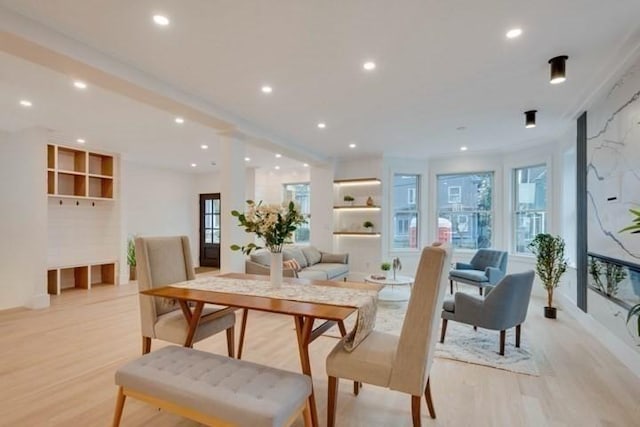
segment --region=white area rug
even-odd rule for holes
[[[523,374],[538,376],[539,372],[527,343],[526,336],[526,329],[523,330],[520,349],[515,347],[515,328],[507,331],[505,350],[505,356],[499,356],[499,331],[494,331],[479,329],[475,332],[472,326],[456,322],[449,321],[444,344],[437,343],[435,357],[443,358],[495,368]],[[401,330],[406,310],[407,303],[383,302],[379,301],[375,330],[392,334],[399,335]],[[336,326],[324,334],[338,338],[339,334]],[[352,326],[356,316],[352,316],[345,321],[348,331]],[[437,335],[439,340],[440,334],[440,328]]]

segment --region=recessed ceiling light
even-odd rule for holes
[[[276,170],[280,170],[280,166],[277,166],[276,164],[275,168]]]
[[[162,15],[157,14],[153,16],[153,20],[157,25],[162,26],[168,26],[170,22],[169,18],[163,15]]]
[[[510,39],[516,38],[522,35],[522,29],[518,28],[512,28],[514,29],[510,29],[506,34],[506,37]]]
[[[32,106],[32,102],[28,100],[24,100],[24,99],[19,101],[20,105],[24,107],[30,107]]]
[[[246,157],[244,158],[245,162],[247,162],[251,161],[250,157]]]
[[[525,128],[535,128],[536,126],[536,116],[537,110],[529,110],[524,113],[525,115]]]
[[[376,68],[376,64],[375,63],[371,61],[368,61],[363,64],[363,66],[364,70],[369,71],[371,71],[375,69]]]
[[[261,90],[262,92],[267,94],[272,93],[273,90],[271,86],[265,85],[261,87]]]
[[[461,146],[460,149],[460,151],[467,151],[468,149],[468,147],[466,146]]]
[[[356,148],[356,144],[354,143],[350,143],[349,146],[349,148],[354,149],[352,148]]]
[[[303,167],[309,167],[309,164],[307,163],[303,163]]]
[[[180,117],[176,117],[175,120],[175,122],[179,124],[183,124],[184,122],[184,118]]]
[[[85,89],[87,88],[87,84],[84,81],[76,80],[73,84],[76,88],[81,89]]]
[[[281,154],[277,153],[275,155],[276,158],[280,158],[283,156]]]
[[[78,138],[76,141],[78,142],[76,143],[83,144],[86,142],[85,139],[81,138]]]
[[[209,148],[208,145],[204,144],[199,147],[204,150],[205,150]]]
[[[317,127],[321,129],[322,129],[326,128],[326,124],[323,122],[321,122],[317,124]]]
[[[563,83],[566,79],[566,62],[569,56],[563,55],[552,58],[548,61],[550,65],[550,84],[558,84]]]
[[[197,164],[195,163],[191,163],[190,167],[191,166],[193,168],[197,167]]]

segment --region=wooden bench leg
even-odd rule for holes
[[[119,386],[113,421],[112,427],[119,427],[122,415],[126,397],[123,392],[123,388]]]
[[[412,415],[413,427],[421,427],[421,418],[420,414],[421,400],[421,396],[411,396]]]
[[[142,354],[144,355],[149,353],[151,349],[151,337],[142,336]]]
[[[235,354],[234,344],[235,342],[235,330],[234,326],[232,326],[226,330],[227,341],[228,355],[229,357],[234,358]]]
[[[425,398],[429,412],[431,418],[434,419],[436,418],[436,415],[432,398],[430,386],[430,378],[428,377],[425,389]]]

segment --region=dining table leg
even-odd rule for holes
[[[310,359],[309,358],[309,345],[311,341],[314,319],[313,317],[295,316],[295,322],[302,372],[307,375],[312,379]],[[312,389],[309,398],[309,407],[311,415],[312,427],[319,427],[317,411],[312,380]]]
[[[193,347],[193,343],[195,336],[195,334],[199,324],[204,306],[204,302],[196,302],[194,308],[192,312],[187,302],[179,299],[179,303],[186,320],[189,325],[188,333],[185,342],[184,346],[189,348]]]

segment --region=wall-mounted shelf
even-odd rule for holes
[[[342,206],[334,206],[333,209],[338,210],[344,210],[363,211],[376,211],[381,209],[381,207],[380,206],[358,205],[344,205]]]
[[[114,159],[112,155],[57,145],[49,144],[47,148],[47,192],[50,197],[69,197],[81,199],[89,199],[110,200],[114,199]]]
[[[341,232],[334,232],[333,235],[340,236],[368,236],[379,237],[381,234],[378,232],[357,232],[343,231]]]
[[[381,180],[377,178],[355,178],[353,179],[342,179],[334,180],[334,184],[339,185],[381,185]]]

